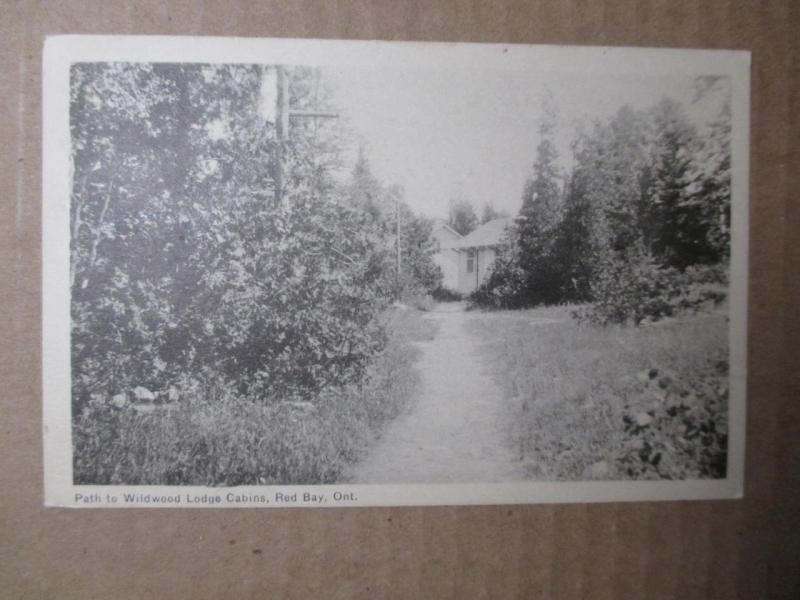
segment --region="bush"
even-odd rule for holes
[[[480,308],[492,310],[515,309],[528,305],[525,293],[526,276],[520,266],[513,246],[509,246],[505,251],[498,254],[490,274],[468,298],[468,309]]]
[[[622,255],[613,255],[601,260],[595,278],[591,284],[593,303],[587,308],[576,310],[572,315],[579,320],[601,325],[631,323],[638,325],[645,321],[657,321],[684,311],[690,311],[721,302],[726,296],[725,286],[726,272],[723,266],[706,266],[689,267],[683,272],[671,267],[663,267],[639,244]]]
[[[431,297],[438,302],[457,302],[462,300],[463,296],[460,292],[444,287],[438,287],[431,292]]]
[[[590,308],[574,313],[578,319],[601,325],[631,322],[637,326],[645,319],[657,320],[673,314],[676,308],[676,301],[684,292],[683,281],[678,270],[661,267],[652,256],[641,247],[634,247],[622,256],[610,255],[601,260],[595,277],[591,284],[592,297],[594,301]]]
[[[228,198],[230,213],[211,220],[192,234],[197,237],[211,236],[222,243],[195,246],[190,263],[182,268],[180,278],[164,273],[171,266],[154,261],[108,268],[113,277],[97,269],[93,287],[73,292],[73,395],[79,409],[90,393],[116,391],[141,385],[151,388],[165,388],[187,373],[225,379],[242,394],[293,393],[298,390],[311,396],[329,384],[341,385],[359,380],[366,365],[385,340],[375,318],[384,304],[378,284],[380,273],[373,264],[379,239],[361,214],[338,203],[333,199],[299,191],[291,193],[285,205],[267,205],[254,197]],[[125,244],[140,240],[147,232],[135,232]],[[178,208],[163,203],[159,208],[167,215]],[[349,227],[364,227],[359,236],[348,235]],[[203,216],[199,211],[190,215],[197,221]]]
[[[622,417],[626,436],[622,448],[617,457],[616,465],[626,476],[638,479],[671,479],[691,477],[704,477],[721,478],[726,476],[727,442],[727,411],[728,389],[723,383],[727,370],[727,362],[719,361],[715,368],[705,370],[693,378],[691,387],[675,375],[653,367],[639,374],[642,391],[654,400],[639,413],[628,409]],[[692,470],[687,474],[687,464]]]

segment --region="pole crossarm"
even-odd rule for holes
[[[289,118],[322,118],[339,119],[339,113],[330,112],[308,111],[296,111],[298,110],[289,112]]]
[[[276,122],[275,135],[277,143],[271,169],[272,179],[274,183],[274,202],[280,205],[283,195],[284,170],[283,163],[285,149],[284,142],[290,142],[290,129],[289,124],[291,119],[309,118],[316,119],[339,119],[339,113],[325,111],[290,110],[290,85],[289,76],[285,67],[279,65],[276,69]]]

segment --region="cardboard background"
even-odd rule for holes
[[[539,2],[310,0],[306,2],[201,0],[16,2],[0,0],[0,335],[0,598],[357,598],[786,598],[800,597],[800,276],[800,231],[798,91],[800,4],[789,0],[755,3],[712,0],[554,0]],[[341,509],[45,510],[42,506],[40,344],[41,53],[44,35],[59,33],[182,34],[726,48],[752,49],[751,224],[748,419],[745,499],[740,501],[491,507]]]

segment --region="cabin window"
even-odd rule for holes
[[[472,273],[474,270],[474,253],[475,252],[471,251],[467,253],[467,273]]]

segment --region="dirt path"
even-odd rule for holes
[[[519,480],[524,478],[521,467],[506,444],[510,413],[505,407],[501,391],[484,370],[476,339],[466,331],[465,323],[472,317],[457,305],[444,305],[424,317],[438,322],[438,331],[433,341],[420,344],[422,351],[418,364],[422,380],[420,395],[411,412],[398,418],[375,444],[364,461],[357,465],[348,479],[353,483],[421,483],[488,482]]]

